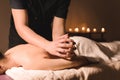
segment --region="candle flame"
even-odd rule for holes
[[[77,26],[74,30],[75,32],[79,32],[79,28]]]
[[[97,32],[97,29],[95,28],[93,28],[93,32]]]
[[[90,32],[91,31],[90,28],[87,28],[86,32]]]
[[[72,32],[74,30],[71,28],[69,28],[69,32]]]
[[[105,28],[101,28],[101,32],[105,32]]]

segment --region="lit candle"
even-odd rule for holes
[[[97,32],[97,29],[95,28],[93,28],[93,32]]]
[[[85,32],[85,27],[82,27],[82,32]]]
[[[101,32],[105,32],[105,28],[101,28]]]
[[[79,32],[79,28],[76,27],[74,30],[75,32]]]
[[[86,28],[88,29],[85,31],[89,33],[90,32],[90,28]]]
[[[69,28],[69,32],[72,32],[74,30],[71,28]]]

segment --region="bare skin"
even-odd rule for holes
[[[20,66],[24,68],[25,69],[40,70],[58,70],[68,68],[74,67],[81,66],[85,64],[86,64],[86,59],[82,58],[79,61],[75,60],[71,61],[73,60],[68,60],[54,56],[51,55],[44,50],[45,49],[39,48],[38,47],[28,44],[23,44],[12,48],[7,51],[6,51],[5,55],[6,59],[5,59],[4,63],[2,63],[5,69],[6,70],[12,67],[20,67]]]

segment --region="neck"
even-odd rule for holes
[[[17,65],[13,59],[8,56],[5,56],[4,60],[2,61],[3,63],[3,65],[6,70],[12,68],[13,67],[17,67]]]

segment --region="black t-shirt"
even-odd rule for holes
[[[44,37],[49,40],[52,40],[52,33],[51,24],[53,20],[53,17],[56,16],[61,18],[66,19],[67,14],[68,10],[68,5],[69,7],[70,0],[10,0],[10,4],[11,8],[16,9],[26,9],[28,13],[28,19],[29,27],[33,30],[38,34]],[[19,35],[17,33],[15,29],[14,21],[12,15],[11,16],[11,20],[10,24],[11,24],[10,28],[9,39],[9,47],[12,47],[19,44],[26,43],[25,41],[21,39]]]

